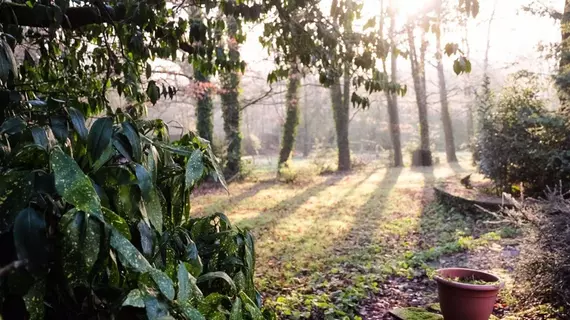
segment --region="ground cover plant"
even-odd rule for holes
[[[462,160],[459,165],[417,169],[384,168],[380,163],[373,163],[351,174],[314,176],[311,182],[299,185],[277,182],[267,174],[230,186],[230,196],[215,192],[200,194],[193,200],[193,210],[204,215],[223,210],[236,225],[251,228],[257,240],[258,267],[256,281],[265,297],[265,304],[275,310],[282,319],[336,319],[361,317],[368,320],[385,314],[394,306],[414,302],[420,305],[435,301],[435,288],[428,278],[438,266],[455,266],[474,267],[469,257],[499,246],[509,239],[521,235],[508,228],[481,223],[479,218],[433,203],[432,187],[438,180],[458,175],[458,179],[470,168],[467,153],[460,153]]]

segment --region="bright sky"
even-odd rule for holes
[[[496,7],[491,36],[491,43],[490,60],[492,68],[503,68],[511,66],[517,69],[527,68],[537,72],[547,73],[550,66],[539,58],[539,54],[536,49],[539,42],[550,43],[559,41],[560,35],[559,28],[554,21],[548,18],[536,17],[522,11],[521,6],[531,3],[531,0],[480,0],[480,13],[475,19],[471,19],[469,23],[469,39],[471,51],[471,58],[475,68],[482,63],[486,46],[488,22],[494,7]],[[243,56],[249,63],[249,67],[260,71],[271,66],[270,61],[262,62],[268,56],[257,42],[258,35],[262,32],[261,27],[251,29],[247,42],[242,47]],[[428,0],[393,0],[400,13],[400,21],[405,21],[404,17],[414,14],[425,5]],[[444,36],[444,42],[452,42],[461,43],[464,34],[460,27],[454,30],[446,30]],[[365,0],[363,13],[376,14],[380,11],[380,0]],[[542,0],[541,2],[558,10],[562,10],[564,6],[564,0]],[[330,6],[331,0],[322,0],[323,7]],[[459,0],[446,0],[453,3]],[[390,0],[384,0],[386,5]]]

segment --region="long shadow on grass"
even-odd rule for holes
[[[270,187],[276,183],[272,180],[266,180],[264,181],[260,181],[240,193],[236,195],[231,195],[223,200],[214,202],[214,203],[203,208],[202,211],[205,214],[212,214],[218,212],[224,212],[230,210],[230,206],[234,206],[246,199],[253,197],[261,191]]]
[[[339,246],[335,245],[333,250],[347,250],[360,249],[370,244],[374,238],[375,232],[380,226],[382,222],[386,221],[382,215],[385,209],[386,201],[392,190],[396,184],[403,169],[400,167],[396,168],[387,168],[383,177],[374,191],[370,195],[366,203],[361,206],[354,216],[354,222],[344,238],[343,243]],[[349,252],[336,252],[336,255],[341,254],[346,254]]]
[[[324,181],[320,183],[310,187],[294,196],[286,199],[280,202],[276,205],[270,208],[265,209],[258,215],[254,217],[241,220],[237,224],[243,227],[248,227],[252,229],[257,228],[262,226],[266,228],[276,225],[282,220],[295,213],[297,209],[305,203],[309,199],[334,184],[343,179],[346,176],[342,174],[333,174]]]

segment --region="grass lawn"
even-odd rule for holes
[[[283,318],[352,318],[361,308],[363,302],[375,293],[383,294],[383,282],[394,277],[410,279],[424,276],[441,262],[442,257],[488,245],[500,237],[500,231],[494,232],[477,223],[470,217],[434,204],[431,186],[438,180],[472,171],[467,155],[463,155],[463,161],[452,166],[440,165],[430,168],[387,168],[378,163],[371,163],[348,174],[305,177],[302,183],[287,184],[276,181],[272,174],[257,174],[258,178],[232,184],[229,195],[220,191],[199,193],[192,201],[194,214],[209,214],[223,211],[235,225],[251,229],[256,238],[258,285],[265,298],[265,304],[274,307]]]

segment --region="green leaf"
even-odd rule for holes
[[[246,311],[247,310],[250,314],[251,318],[254,320],[264,320],[263,314],[261,312],[254,302],[247,296],[247,294],[242,291],[239,292],[239,297],[242,299],[245,304]]]
[[[175,292],[174,285],[171,279],[163,272],[157,269],[151,269],[150,274],[152,278],[158,287],[161,292],[166,298],[170,300],[174,300],[175,296]]]
[[[15,220],[13,234],[16,251],[19,260],[28,260],[28,267],[32,272],[41,271],[43,267],[47,264],[48,258],[48,254],[46,230],[46,224],[43,215],[42,215],[31,208],[26,208],[19,213]]]
[[[198,310],[194,308],[188,303],[182,303],[181,302],[180,307],[184,315],[187,319],[192,320],[206,320],[206,319]]]
[[[69,132],[68,123],[66,117],[60,116],[54,116],[50,117],[50,126],[52,131],[55,136],[59,141],[64,142],[67,140]]]
[[[120,262],[125,266],[139,273],[144,273],[149,272],[153,269],[150,264],[140,252],[132,245],[130,241],[123,236],[120,232],[113,228],[112,227],[111,234],[110,243],[111,247],[117,251]]]
[[[81,139],[85,141],[87,141],[88,135],[88,131],[85,123],[85,119],[82,113],[78,110],[72,107],[69,107],[68,109],[73,127],[78,134]]]
[[[203,265],[200,257],[198,251],[196,244],[189,238],[185,250],[185,254],[182,259],[186,264],[188,268],[190,273],[195,277],[199,276],[203,270]]]
[[[185,264],[181,262],[178,266],[177,274],[178,282],[178,290],[177,301],[187,301],[191,299],[196,300],[201,300],[203,297],[202,293],[196,284],[196,279],[189,273]]]
[[[236,297],[233,303],[231,312],[230,316],[230,320],[239,320],[243,319],[242,306],[242,302],[240,298],[238,297]]]
[[[145,307],[148,320],[161,320],[165,317],[169,317],[170,315],[168,311],[168,305],[161,301],[160,301],[155,297],[148,295],[144,298]]]
[[[144,296],[143,292],[139,289],[134,289],[130,291],[122,305],[123,306],[130,306],[138,308],[144,308],[145,306],[144,300]]]
[[[123,122],[122,125],[123,132],[129,141],[131,147],[133,159],[138,162],[140,162],[142,157],[142,151],[141,142],[139,134],[136,129],[131,123],[127,122]]]
[[[195,149],[192,153],[186,165],[185,184],[185,189],[187,190],[196,185],[202,176],[204,172],[204,165],[202,159],[202,153],[200,149]]]
[[[197,278],[197,284],[208,282],[218,279],[224,280],[231,288],[234,293],[236,291],[236,287],[234,282],[228,274],[222,271],[214,271],[216,272],[211,272],[204,274]]]
[[[453,69],[457,76],[458,75],[462,72],[462,70],[461,65],[459,61],[460,60],[455,60],[453,65]]]
[[[50,158],[51,169],[54,173],[56,190],[62,197],[66,201],[74,205],[78,210],[93,214],[102,219],[101,207],[100,200],[90,180],[82,171],[74,160],[66,154],[59,148],[54,148],[51,153]]]
[[[127,223],[123,218],[112,211],[104,207],[102,207],[102,211],[105,221],[111,225],[126,238],[126,239],[131,240],[131,235],[130,231],[129,226]]]
[[[22,297],[25,303],[27,312],[28,312],[30,316],[25,319],[34,320],[43,320],[44,318],[45,308],[44,299],[46,291],[45,280],[39,280],[34,283],[25,296]]]
[[[55,144],[55,140],[50,128],[48,127],[43,127],[35,126],[37,127],[32,127],[31,130],[32,136],[35,144],[41,146],[44,150],[48,150]]]
[[[152,224],[161,235],[162,233],[163,224],[162,209],[157,189],[152,182],[152,178],[146,169],[142,165],[134,164],[138,185],[141,191],[143,199],[141,211],[145,213]]]
[[[180,301],[186,301],[190,299],[190,276],[184,264],[185,263],[179,263],[178,268],[177,274],[178,288],[177,300]]]
[[[158,86],[156,84],[154,80],[150,80],[152,81],[149,81],[146,93],[150,100],[153,105],[155,105],[158,100],[160,96],[160,90]]]
[[[29,199],[34,187],[32,182],[34,177],[33,173],[25,171],[12,171],[0,176],[0,235],[11,228],[17,215],[25,208],[29,205]]]
[[[88,217],[85,213],[72,209],[63,215],[59,224],[62,235],[61,241],[63,256],[63,271],[66,278],[72,287],[79,284],[87,285],[87,278],[91,270],[97,261],[100,249],[102,233],[102,226],[100,222]]]
[[[105,117],[96,120],[91,127],[88,137],[87,144],[87,148],[89,152],[90,156],[92,162],[96,162],[100,158],[111,143],[111,139],[113,134],[113,119],[109,117]]]
[[[149,172],[151,175],[153,183],[156,183],[157,178],[158,174],[158,167],[159,155],[157,150],[155,146],[151,145],[150,144],[146,163],[146,167]]]
[[[18,118],[8,118],[8,119],[4,121],[0,127],[0,134],[6,134],[11,135],[22,132],[26,127],[26,124],[22,119]]]
[[[471,60],[465,59],[465,71],[466,73],[470,73],[472,70],[472,65],[470,61]]]
[[[101,155],[95,162],[92,167],[93,172],[95,172],[99,170],[102,166],[110,160],[111,160],[115,153],[115,149],[113,148],[113,144],[108,144]]]

